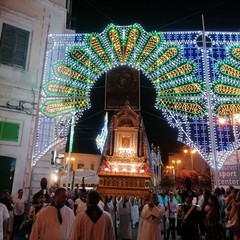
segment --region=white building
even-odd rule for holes
[[[0,166],[0,188],[9,189],[12,194],[16,194],[18,189],[23,188],[26,195],[28,195],[31,181],[37,191],[40,187],[39,182],[42,177],[49,179],[49,168],[51,165],[51,156],[45,157],[32,175],[31,173],[32,165],[33,145],[35,134],[34,130],[36,126],[40,88],[43,75],[45,52],[48,47],[47,40],[48,33],[71,33],[66,29],[67,9],[67,0],[28,0],[24,1],[14,0],[1,0],[0,3]]]

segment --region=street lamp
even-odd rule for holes
[[[167,171],[168,172],[174,177],[175,177],[175,170],[174,166],[170,165],[165,167],[167,168]]]
[[[179,164],[181,163],[181,160],[172,160],[172,162],[175,166],[176,163],[176,169],[178,172],[179,168]]]
[[[190,154],[191,164],[191,168],[193,171],[194,167],[194,163],[193,159],[194,161],[193,156],[196,152],[196,150],[194,149],[188,149],[186,148],[183,150],[185,154],[189,153]]]

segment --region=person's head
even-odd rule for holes
[[[43,193],[39,193],[39,195],[37,197],[37,202],[39,205],[43,205],[46,201],[46,198],[44,194]]]
[[[150,197],[150,201],[151,201],[156,205],[158,205],[158,197],[156,193],[154,192],[155,193],[151,193]]]
[[[204,199],[208,199],[212,194],[210,189],[205,189],[204,193],[203,196],[204,194]]]
[[[82,198],[82,196],[85,196],[87,191],[86,190],[85,188],[81,188],[79,192],[79,197]]]
[[[173,200],[174,196],[174,192],[170,191],[169,194],[170,201],[171,200]]]
[[[74,196],[77,197],[79,196],[79,190],[80,189],[76,188],[74,190]]]
[[[209,198],[208,202],[210,202],[208,203],[216,207],[216,209],[217,209],[221,208],[219,207],[219,203],[218,199],[216,195],[211,195]]]
[[[47,189],[47,183],[48,183],[46,178],[44,177],[43,177],[40,182],[41,189]]]
[[[18,192],[18,197],[21,198],[22,198],[23,194],[23,189],[19,189]]]
[[[129,201],[129,197],[127,196],[123,196],[123,202],[125,203]]]
[[[2,192],[1,190],[0,198],[6,200],[10,199],[10,195],[8,190],[3,190]]]
[[[216,189],[215,187],[214,194],[214,195],[218,197],[218,196],[222,195],[222,193],[221,188],[217,187]]]
[[[97,206],[99,202],[100,198],[100,197],[99,193],[95,190],[92,190],[88,192],[87,199],[87,206]]]
[[[57,207],[63,207],[65,204],[67,200],[67,190],[64,188],[58,188],[55,192],[54,200],[52,201],[54,201],[54,205]]]
[[[191,205],[192,204],[193,196],[191,194],[187,194],[185,198],[185,202],[187,205]]]
[[[107,195],[106,198],[106,202],[111,202],[113,198],[112,197],[112,196]]]

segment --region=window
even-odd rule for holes
[[[9,122],[0,121],[0,139],[1,141],[5,141],[18,142],[19,133],[20,125],[19,123]]]
[[[91,170],[94,170],[94,164],[91,164],[90,167]]]
[[[30,32],[10,25],[5,23],[3,23],[1,38],[0,43],[0,63],[7,65],[8,65],[25,69],[26,66],[27,52]]]
[[[84,168],[84,164],[80,163],[78,163],[77,166],[78,170],[80,168]]]

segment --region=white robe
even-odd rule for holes
[[[109,212],[112,218],[112,221],[115,226],[115,208],[113,204],[113,203],[112,199],[111,201],[106,203],[107,208],[107,212]]]
[[[117,210],[117,219],[119,219],[119,223],[118,232],[119,237],[123,238],[124,239],[131,239],[132,237],[132,229],[131,225],[132,217],[132,207],[130,203],[128,202],[125,203],[126,205],[125,209],[123,206],[123,200],[122,200],[118,203]]]
[[[138,234],[137,239],[140,240],[144,240],[148,239],[155,240],[161,240],[161,225],[162,219],[165,213],[165,209],[163,205],[159,204],[158,206],[154,206],[153,208],[150,208],[147,203],[143,208],[141,214],[141,218],[138,230]]]
[[[133,226],[135,226],[137,222],[138,224],[139,222],[139,205],[138,204],[134,204],[132,207],[132,211],[133,223],[132,221]]]
[[[115,240],[115,236],[114,227],[109,213],[105,211],[104,210],[101,216],[96,223],[93,222],[88,215],[84,212],[81,214],[77,215],[72,231],[70,239],[71,240]]]
[[[75,217],[73,211],[69,207],[65,206],[61,208],[62,224],[59,223],[58,215],[56,207],[52,206],[48,206],[40,210],[36,216],[37,216],[30,235],[30,240],[69,240],[70,235],[74,221]]]

